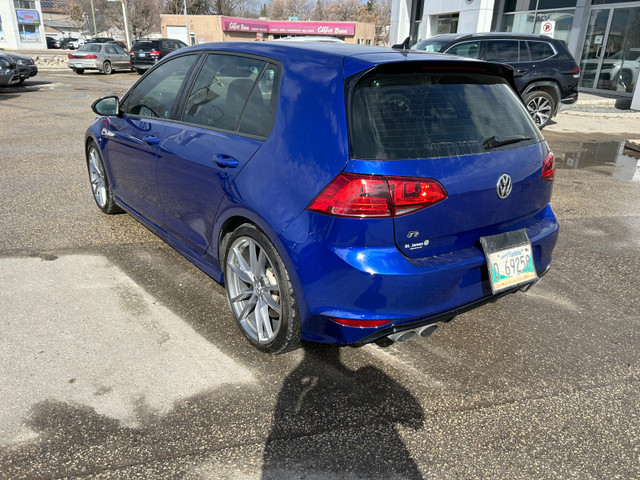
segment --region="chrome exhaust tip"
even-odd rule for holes
[[[393,342],[402,344],[407,342],[417,334],[414,330],[408,330],[406,331],[398,332],[390,335],[386,338],[388,338],[393,341]]]

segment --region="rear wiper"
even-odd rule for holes
[[[489,138],[483,142],[483,147],[485,150],[499,147],[511,144],[517,143],[531,139],[532,138],[520,135],[514,135],[505,137],[493,136]]]

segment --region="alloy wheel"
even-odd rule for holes
[[[251,237],[243,236],[236,239],[229,249],[226,262],[226,283],[230,305],[236,319],[245,333],[256,343],[264,345],[272,343],[278,334],[282,323],[282,314],[280,282],[273,264],[263,247]]]
[[[549,120],[551,116],[552,110],[552,106],[548,99],[542,96],[536,96],[531,99],[527,104],[527,108],[529,113],[538,127],[545,125]]]
[[[108,197],[107,187],[105,179],[104,168],[98,153],[94,146],[89,149],[88,159],[89,171],[91,185],[94,197],[96,202],[100,208],[106,208]]]

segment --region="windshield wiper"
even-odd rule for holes
[[[514,135],[505,137],[493,136],[489,138],[483,142],[483,147],[485,150],[499,147],[516,143],[532,139],[528,137],[521,135]]]

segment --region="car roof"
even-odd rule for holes
[[[187,53],[191,51],[225,51],[254,54],[269,57],[287,64],[288,60],[312,62],[319,64],[333,61],[342,63],[346,58],[355,58],[364,63],[372,65],[396,61],[400,62],[409,60],[413,61],[446,60],[461,61],[460,57],[423,52],[394,50],[388,47],[382,47],[337,43],[309,42],[283,42],[273,41],[271,42],[217,42],[191,46],[179,50],[180,53]]]
[[[484,39],[526,39],[535,40],[554,41],[555,39],[544,35],[519,33],[515,32],[488,32],[484,33],[462,34],[444,34],[436,35],[424,40],[433,40],[456,41],[468,39],[475,39],[479,38]]]

